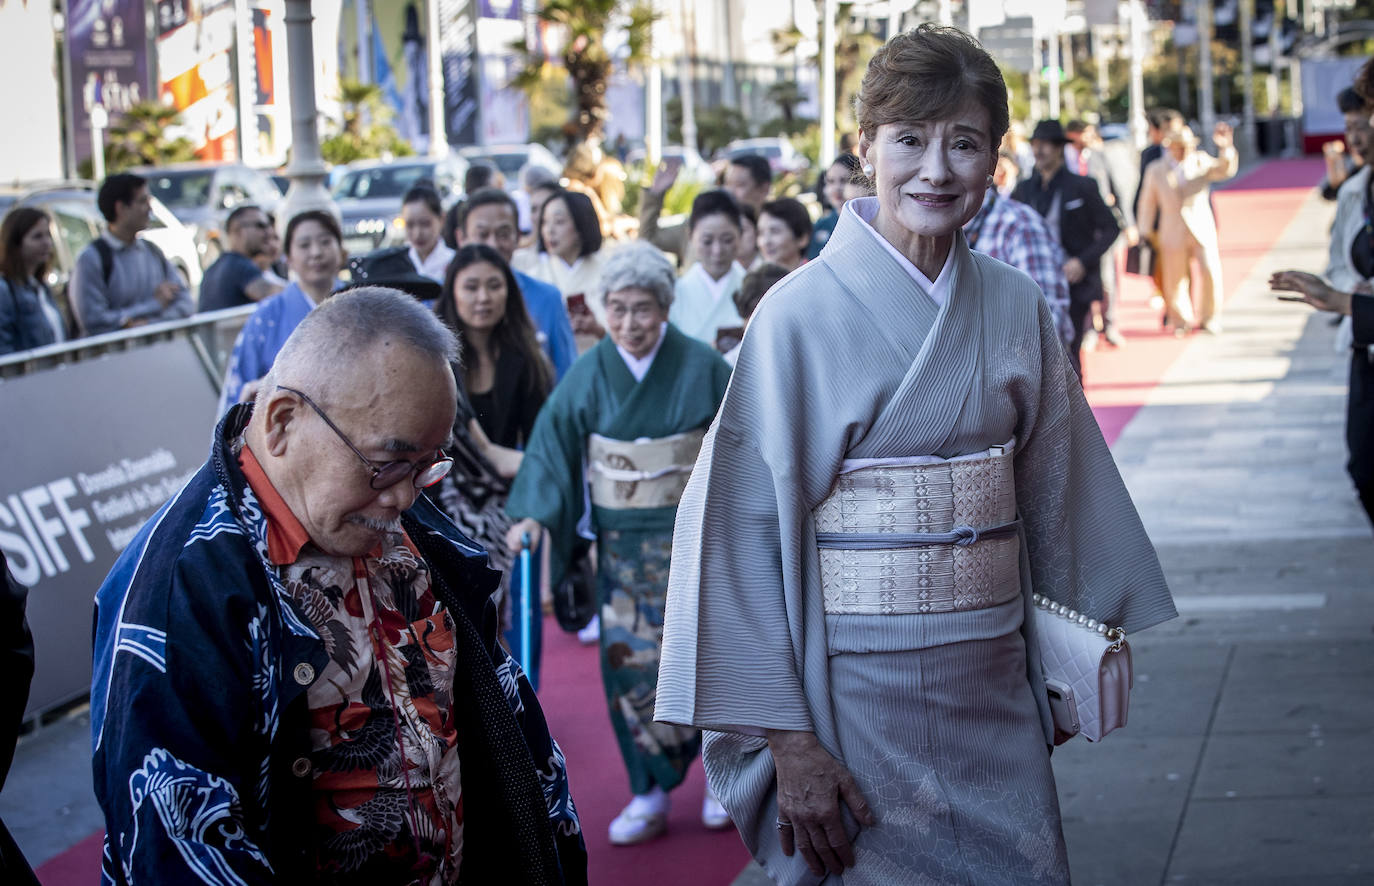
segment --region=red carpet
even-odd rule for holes
[[[608,717],[600,676],[597,648],[580,646],[573,635],[563,633],[552,619],[546,619],[541,699],[551,729],[566,754],[573,795],[579,809],[590,858],[590,884],[652,884],[656,886],[728,886],[750,858],[734,830],[708,831],[699,821],[705,781],[698,760],[685,783],[673,792],[668,836],[636,847],[612,847],[607,838],[608,825],[630,799],[628,781]]]
[[[1147,307],[1152,288],[1150,278],[1123,274],[1123,298],[1118,307],[1118,324],[1128,340],[1128,346],[1119,350],[1103,343],[1096,351],[1084,354],[1085,391],[1109,444],[1114,443],[1175,359],[1181,354],[1187,343],[1160,329],[1160,313]],[[1222,254],[1223,299],[1233,295],[1258,261],[1272,247],[1324,174],[1320,158],[1270,161],[1214,191]]]
[[[734,831],[709,832],[699,820],[704,781],[698,763],[685,784],[675,792],[668,836],[639,847],[611,848],[607,839],[607,825],[629,799],[628,784],[606,712],[596,647],[583,647],[549,620],[545,626],[544,686],[539,694],[552,730],[566,754],[574,796],[581,815],[590,856],[590,882],[595,886],[626,884],[657,886],[728,886],[749,859]],[[1086,392],[1109,444],[1114,443],[1187,343],[1161,333],[1158,314],[1147,307],[1151,286],[1148,278],[1123,274],[1124,290],[1118,321],[1129,342],[1125,349],[1107,347],[1085,355]],[[1324,173],[1320,158],[1267,162],[1215,192],[1221,237],[1224,295],[1230,296],[1285,229]],[[40,867],[37,873],[45,886],[83,886],[97,881],[100,864],[101,835],[97,832]]]

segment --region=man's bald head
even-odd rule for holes
[[[306,315],[282,347],[260,389],[266,394],[279,385],[305,387],[326,394],[328,389],[346,385],[354,372],[377,372],[386,361],[385,353],[371,360],[373,348],[402,346],[447,365],[459,359],[459,344],[455,335],[438,317],[411,296],[394,289],[373,286],[359,288],[336,294]]]
[[[380,287],[366,287],[333,296],[307,315],[280,351],[257,397],[245,440],[273,486],[320,550],[335,556],[361,556],[374,548],[386,532],[399,531],[399,517],[417,498],[416,479],[444,453],[456,412],[456,386],[449,363],[457,358],[456,336],[433,314],[408,295]],[[383,465],[398,461],[409,463],[411,471],[393,483],[373,486]]]

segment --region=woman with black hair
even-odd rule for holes
[[[856,196],[868,196],[867,187],[862,184],[861,162],[856,155],[847,152],[839,154],[825,172],[821,180],[819,191],[822,203],[828,211],[815,223],[806,256],[808,260],[816,258],[834,230],[841,209],[846,201]]]
[[[458,379],[476,413],[476,417],[493,444],[516,449],[526,440],[540,406],[552,386],[552,374],[538,342],[516,278],[499,253],[487,245],[471,244],[458,249],[448,267],[441,299],[436,303],[436,312],[458,335],[463,356],[462,376]]]
[[[514,274],[498,252],[486,245],[470,244],[459,249],[448,266],[442,295],[435,305],[436,314],[459,335],[463,363],[454,366],[458,403],[450,454],[455,468],[429,493],[462,530],[490,552],[492,566],[505,574],[501,591],[518,607],[527,605],[514,590],[521,586],[516,565],[503,540],[511,521],[505,514],[505,502],[538,413],[553,386],[553,373],[539,345]],[[532,620],[530,655],[525,656],[529,679],[537,687],[541,642],[540,619]],[[504,616],[509,648],[519,657],[518,620]],[[537,563],[532,571],[530,587],[539,587]]]
[[[739,206],[731,195],[722,189],[702,192],[694,199],[688,222],[690,255],[695,261],[678,280],[669,319],[682,333],[716,347],[723,331],[736,330],[739,334],[731,336],[731,348],[742,333],[744,322],[735,307],[733,297],[745,275],[745,270],[736,260],[739,240],[743,232]]]
[[[441,234],[444,221],[444,215],[439,193],[429,184],[421,184],[409,189],[403,198],[401,213],[408,249],[408,256],[417,273],[438,282],[443,282],[447,268],[454,255],[454,250],[443,241]]]
[[[778,264],[791,271],[803,264],[812,234],[812,221],[805,207],[798,201],[792,198],[780,198],[765,203],[760,210],[758,225],[758,251],[765,261]]]
[[[338,276],[347,261],[339,222],[329,211],[307,210],[292,217],[287,223],[284,239],[286,259],[292,278],[284,290],[261,301],[240,332],[231,355],[222,391],[219,411],[221,415],[238,402],[253,399],[256,393],[256,382],[266,375],[282,345],[307,314],[343,286]]]
[[[8,213],[0,227],[0,355],[65,341],[66,323],[43,280],[53,253],[53,244],[49,216],[41,210],[30,207],[19,207]]]
[[[592,297],[601,273],[603,239],[599,220],[592,202],[585,194],[561,189],[548,198],[542,208],[535,251],[521,250],[515,254],[512,263],[516,269],[558,288],[563,295],[580,353],[584,352],[605,335],[604,309],[598,300]]]

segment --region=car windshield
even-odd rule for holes
[[[12,205],[16,202],[16,198],[11,195],[0,195],[0,217],[2,217]]]
[[[524,153],[506,152],[480,155],[468,158],[471,162],[480,163],[484,162],[494,166],[509,180],[515,179],[528,160],[528,155]]]
[[[780,157],[782,153],[781,147],[776,144],[771,144],[767,145],[759,145],[738,149],[731,155],[737,157],[752,154],[760,155],[771,159]]]
[[[189,170],[176,172],[161,172],[146,176],[150,193],[168,207],[173,209],[188,208],[205,205],[208,200],[214,172],[206,170]]]
[[[334,187],[333,193],[334,199],[402,198],[409,189],[422,181],[435,182],[435,164],[408,164],[366,168],[346,172]]]

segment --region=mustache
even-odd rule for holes
[[[399,517],[393,518],[387,520],[369,517],[362,515],[353,515],[347,518],[349,522],[362,526],[370,530],[392,534],[399,534],[404,530]]]

